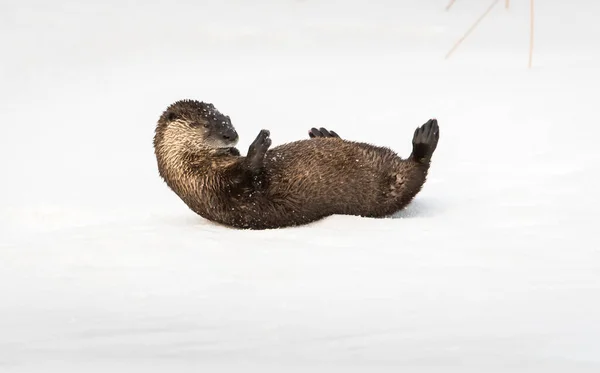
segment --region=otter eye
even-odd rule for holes
[[[194,127],[198,128],[201,127],[208,128],[210,127],[210,123],[206,121],[202,121],[196,121],[191,123],[191,126]]]

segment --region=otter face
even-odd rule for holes
[[[216,149],[233,147],[237,144],[239,137],[231,122],[230,118],[217,110],[213,104],[201,102],[193,100],[184,100],[173,103],[163,114],[160,121],[165,126],[164,130],[168,137],[188,146],[199,146],[205,148],[212,148]]]

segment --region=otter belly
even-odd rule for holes
[[[293,201],[296,209],[328,215],[333,214],[350,214],[374,216],[384,208],[387,200],[394,197],[390,195],[397,178],[395,170],[402,160],[390,149],[337,139],[310,139],[287,144],[274,148],[267,153],[265,163],[269,181],[268,190],[271,197],[281,201],[289,200]]]

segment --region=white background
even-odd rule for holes
[[[600,65],[600,4],[586,0],[537,2],[534,66],[528,70],[529,1],[512,1],[508,11],[502,1],[447,61],[443,57],[492,1],[458,0],[448,13],[445,0],[335,1],[331,0],[221,1],[4,1],[0,5],[0,372],[211,372],[224,371],[293,372],[600,372],[600,242],[598,234],[600,171],[598,92]],[[243,153],[261,128],[270,129],[274,145],[305,137],[309,128],[324,126],[347,138],[388,146],[408,157],[413,129],[435,116],[440,122],[440,140],[426,186],[409,207],[390,220],[335,216],[301,228],[264,231],[237,231],[211,224],[192,213],[159,179],[152,147],[153,128],[164,108],[181,97],[208,101],[230,116],[241,137],[239,148]]]

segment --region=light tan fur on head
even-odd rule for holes
[[[234,147],[238,142],[239,138],[231,122],[230,118],[219,111],[212,104],[191,100],[180,100],[167,108],[162,115],[157,126],[155,141],[165,151],[186,151],[190,152],[203,151],[210,149],[221,149]]]
[[[194,153],[209,150],[212,148],[218,148],[223,147],[223,143],[221,142],[216,143],[209,138],[207,138],[207,132],[202,130],[204,128],[192,128],[188,120],[181,119],[176,119],[169,122],[165,128],[163,134],[163,141],[159,146],[169,153],[173,152],[177,153],[186,152]]]
[[[168,107],[161,116],[156,127],[154,139],[154,145],[161,176],[166,179],[190,180],[198,163],[204,161],[213,154],[227,151],[235,146],[238,142],[238,136],[229,118],[218,111],[212,104],[191,100],[181,100]]]

